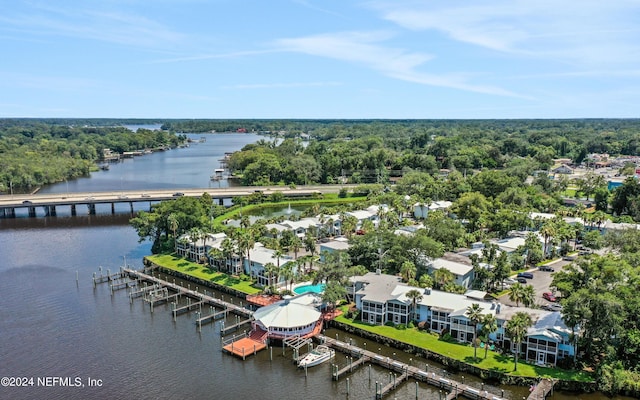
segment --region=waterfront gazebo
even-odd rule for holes
[[[295,336],[299,336],[304,338],[313,336],[320,332],[322,325],[322,315],[319,309],[322,303],[320,296],[314,293],[306,293],[293,297],[287,298],[259,309],[253,315],[254,320],[252,323],[254,330],[259,329],[267,332],[269,338],[278,339],[284,339]]]

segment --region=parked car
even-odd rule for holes
[[[527,284],[527,280],[526,279],[522,277],[518,277],[517,280],[517,282],[523,284]]]
[[[511,285],[517,282],[517,280],[511,278],[507,278],[503,280],[503,284],[507,285]]]
[[[541,271],[549,272],[553,272],[555,271],[554,268],[553,268],[549,266],[540,266],[539,269]]]
[[[568,261],[574,261],[576,260],[576,256],[565,256],[564,255],[563,260]]]
[[[533,279],[533,274],[529,272],[521,272],[520,274],[519,272],[517,276],[518,278]]]
[[[555,296],[550,292],[544,292],[542,295],[543,298],[551,302],[556,302],[557,300]]]
[[[562,305],[561,305],[557,303],[550,303],[544,306],[543,305],[543,309],[550,311],[562,311],[563,308]]]
[[[174,197],[179,197],[184,196],[184,193],[180,192],[177,192],[172,195]]]
[[[144,193],[140,196],[144,198],[149,198],[150,196],[149,194],[145,193]]]

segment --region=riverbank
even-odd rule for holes
[[[247,295],[261,293],[261,289],[253,287],[251,280],[245,280],[208,268],[203,265],[188,261],[182,258],[171,255],[154,255],[144,257],[144,263],[146,267],[152,267],[164,273],[197,283],[204,286],[208,286],[215,289],[244,299]]]
[[[557,368],[540,367],[519,360],[517,371],[513,371],[514,363],[513,357],[496,351],[488,350],[485,358],[485,349],[477,348],[477,357],[474,362],[474,350],[472,346],[441,341],[437,335],[411,328],[401,330],[394,327],[370,325],[349,319],[343,314],[331,322],[332,326],[349,333],[413,354],[435,361],[454,371],[471,374],[489,382],[527,387],[534,385],[542,378],[548,378],[554,380],[558,389],[572,391],[593,392],[597,389],[592,375],[583,371],[568,371]],[[251,282],[242,280],[172,255],[156,255],[144,257],[145,265],[164,273],[227,293],[243,299],[249,294],[260,293],[260,289],[251,286]]]
[[[435,361],[456,372],[465,372],[479,377],[484,380],[519,386],[529,386],[534,385],[542,378],[547,378],[555,380],[557,389],[575,392],[594,392],[598,389],[592,375],[584,371],[568,371],[557,368],[542,367],[519,361],[517,371],[513,371],[514,365],[513,357],[494,351],[489,350],[485,359],[485,349],[477,348],[478,355],[474,362],[474,348],[469,345],[441,341],[438,336],[429,332],[420,331],[416,328],[398,329],[388,326],[371,325],[349,319],[345,313],[332,321],[332,325],[339,329],[388,346]]]

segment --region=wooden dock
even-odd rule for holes
[[[534,400],[545,399],[553,390],[555,383],[550,379],[544,379],[541,380],[538,384],[536,384],[528,397],[528,400]]]
[[[256,330],[249,334],[245,333],[238,336],[234,335],[232,339],[223,340],[223,344],[222,349],[245,360],[247,355],[255,355],[257,352],[267,348],[267,337],[268,335],[266,331]]]
[[[400,375],[394,375],[395,382],[391,381],[385,386],[376,387],[376,399],[381,399],[391,391],[397,387],[400,383],[410,378],[435,386],[436,388],[449,391],[447,399],[452,399],[461,396],[471,399],[492,400],[507,400],[482,388],[473,387],[440,375],[435,372],[430,372],[394,359],[387,357],[381,355],[323,335],[318,335],[317,338],[324,344],[349,355],[358,357],[358,361],[363,360],[357,365],[361,365],[368,361],[372,364],[378,365]],[[337,379],[349,372],[351,368],[348,365],[338,370]],[[332,368],[332,375],[336,372]]]
[[[236,322],[236,323],[229,326],[224,326],[224,321],[222,322],[220,331],[223,336],[227,335],[230,332],[232,332],[245,325],[251,322],[251,318],[248,318],[248,319]]]
[[[153,312],[153,306],[157,303],[166,302],[172,299],[177,299],[183,296],[187,298],[188,304],[177,308],[177,302],[172,305],[172,313],[174,320],[177,315],[196,309],[201,312],[203,306],[212,306],[223,310],[223,311],[202,317],[200,314],[196,321],[196,325],[201,327],[202,323],[216,318],[224,313],[225,317],[230,312],[246,319],[230,326],[221,330],[223,334],[239,327],[251,321],[253,311],[199,292],[152,276],[140,271],[124,268],[120,274],[124,277],[132,278],[140,282],[149,282],[152,284],[129,294],[130,301],[133,302],[133,298],[141,296],[148,302]],[[176,293],[169,294],[169,290]],[[191,302],[192,298],[196,302]]]
[[[200,324],[200,325],[208,323],[208,322],[212,322],[221,317],[225,317],[225,319],[229,312],[225,309],[222,310],[217,312],[212,312],[211,314],[204,316],[202,316],[196,319],[196,324]]]
[[[339,378],[347,373],[351,373],[355,369],[362,365],[371,359],[365,355],[356,359],[354,363],[352,356],[349,363],[341,369],[337,370],[337,364],[335,365],[336,369],[335,373],[333,375],[333,379],[337,381]]]

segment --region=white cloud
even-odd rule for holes
[[[187,39],[183,34],[173,31],[161,24],[146,17],[123,11],[97,11],[79,8],[61,8],[39,4],[21,12],[16,11],[0,16],[0,22],[3,30],[23,35],[27,34],[37,37],[47,38],[53,36],[62,36],[102,41],[133,46],[155,48],[161,48],[182,43]]]
[[[563,1],[539,0],[479,0],[471,2],[377,2],[369,4],[382,13],[383,18],[409,30],[418,31],[434,30],[454,40],[502,52],[537,57],[556,57],[560,60],[573,63],[605,64],[637,61],[640,53],[640,31],[637,26],[640,3],[634,0],[622,0],[606,3],[599,0]]]
[[[390,39],[393,35],[388,32],[340,32],[295,38],[278,39],[274,43],[276,47],[283,51],[295,52],[341,60],[362,65],[376,70],[389,77],[406,81],[427,85],[453,88],[462,90],[496,95],[520,97],[514,93],[497,87],[469,83],[467,78],[463,75],[457,74],[437,75],[418,71],[418,68],[434,57],[428,54],[417,52],[409,52],[403,49],[383,46],[378,43]]]

